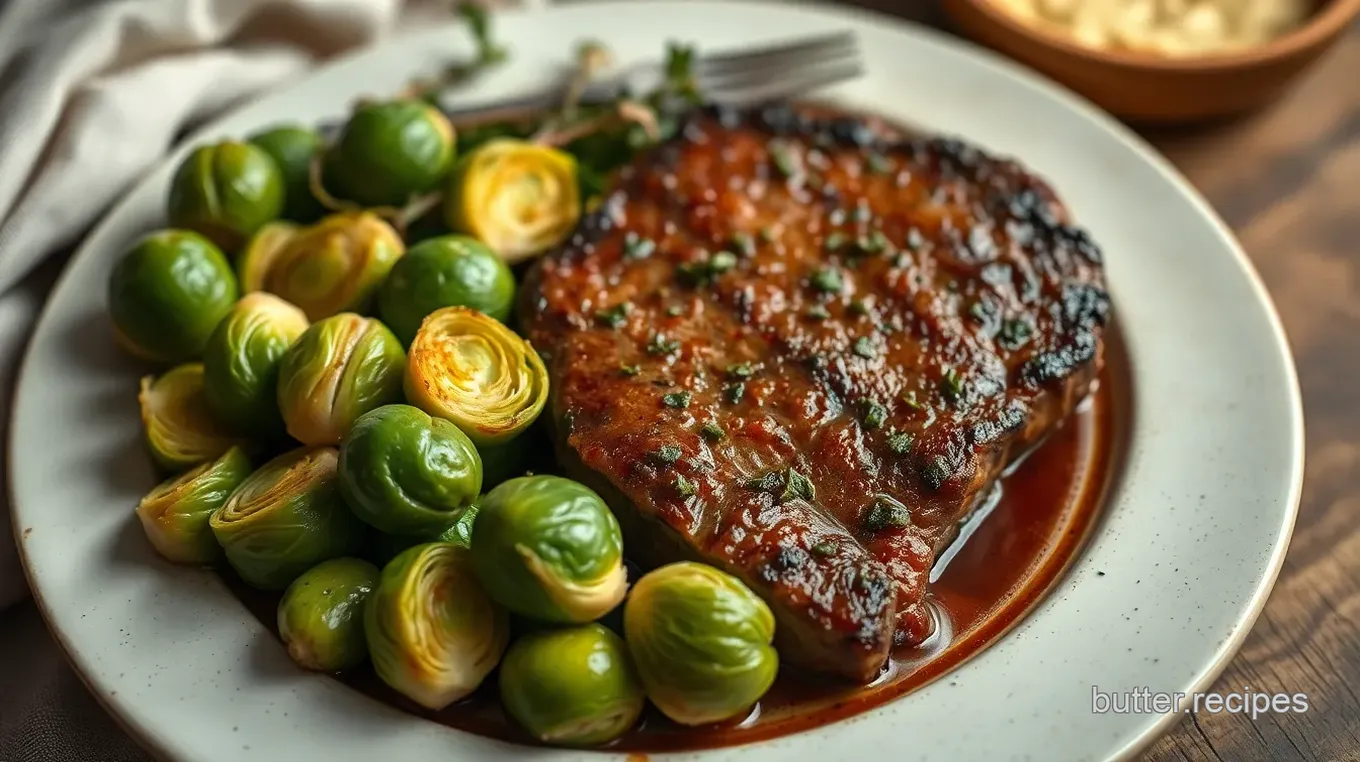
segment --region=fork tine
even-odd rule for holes
[[[837,48],[811,55],[782,60],[776,66],[765,66],[736,68],[702,77],[700,84],[703,89],[739,89],[798,78],[803,73],[809,70],[841,64],[846,65],[858,62],[859,58],[858,49],[852,48]]]
[[[744,69],[773,66],[791,60],[814,58],[844,48],[854,49],[856,41],[853,32],[845,31],[796,40],[791,42],[778,43],[752,49],[746,49],[725,53],[706,54],[700,57],[696,73],[701,76],[718,73],[723,70],[737,68]]]
[[[783,99],[804,94],[816,89],[860,76],[863,72],[863,66],[857,61],[813,68],[799,73],[795,76],[770,81],[749,88],[710,92],[713,101],[726,105],[743,105]]]

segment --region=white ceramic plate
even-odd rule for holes
[[[1136,137],[1089,107],[1008,63],[941,35],[880,16],[821,8],[721,2],[631,3],[571,6],[497,19],[497,32],[513,50],[513,63],[480,84],[476,97],[530,87],[561,66],[576,38],[603,39],[625,59],[656,56],[668,38],[720,47],[851,27],[863,41],[869,75],[835,94],[897,118],[961,136],[1022,160],[1050,179],[1107,252],[1109,284],[1131,357],[1135,413],[1125,467],[1088,548],[1047,599],[1011,633],[943,680],[852,720],[757,745],[680,756],[707,760],[846,759],[894,750],[894,759],[1102,759],[1128,757],[1174,719],[1172,715],[1092,714],[1092,690],[1190,691],[1206,686],[1240,645],[1276,577],[1294,521],[1302,472],[1302,421],[1295,375],[1282,332],[1262,287],[1227,230],[1188,185]],[[155,480],[137,440],[136,369],[114,348],[105,315],[104,283],[115,257],[133,238],[161,224],[162,202],[176,155],[137,187],[94,233],[66,271],[39,324],[18,385],[11,451],[14,519],[33,588],[51,626],[98,697],[157,756],[193,761],[326,759],[333,762],[385,760],[601,759],[597,753],[526,749],[447,729],[375,702],[332,680],[296,670],[270,633],[208,571],[176,569],[156,558],[133,516],[132,507]],[[238,135],[282,119],[314,120],[342,115],[354,96],[388,92],[468,47],[460,31],[430,30],[339,63],[305,82],[244,108],[196,138]]]

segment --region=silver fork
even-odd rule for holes
[[[722,105],[741,106],[796,96],[859,76],[863,71],[856,38],[852,32],[846,31],[755,47],[700,55],[695,59],[693,70],[696,82],[706,101]],[[592,80],[582,90],[579,102],[587,104],[609,101],[623,89],[635,93],[645,93],[660,85],[664,78],[663,61],[645,61]],[[558,84],[540,91],[514,98],[445,108],[446,114],[455,122],[478,121],[495,115],[554,107],[562,101],[566,87]]]

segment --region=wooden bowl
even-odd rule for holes
[[[1280,96],[1292,80],[1335,41],[1360,11],[1360,0],[1324,0],[1307,23],[1288,34],[1249,51],[1199,58],[1166,58],[1149,53],[1090,49],[1057,34],[1029,26],[989,0],[944,0],[945,9],[962,31],[973,38],[1057,80],[1121,118],[1138,123],[1183,123],[1232,115],[1260,107]]]

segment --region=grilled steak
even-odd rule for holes
[[[907,137],[878,121],[820,108],[774,106],[746,113],[704,108],[688,116],[679,134],[620,172],[605,203],[586,217],[567,246],[538,263],[523,290],[522,316],[530,339],[549,359],[559,454],[577,476],[601,491],[621,519],[630,553],[648,564],[695,558],[738,575],[770,604],[777,615],[777,644],[786,662],[824,674],[868,682],[882,669],[893,644],[921,642],[933,629],[926,586],[931,565],[975,502],[1011,459],[1060,423],[1089,389],[1101,363],[1102,329],[1109,313],[1098,247],[1069,218],[1049,186],[1020,166],[953,139]]]

